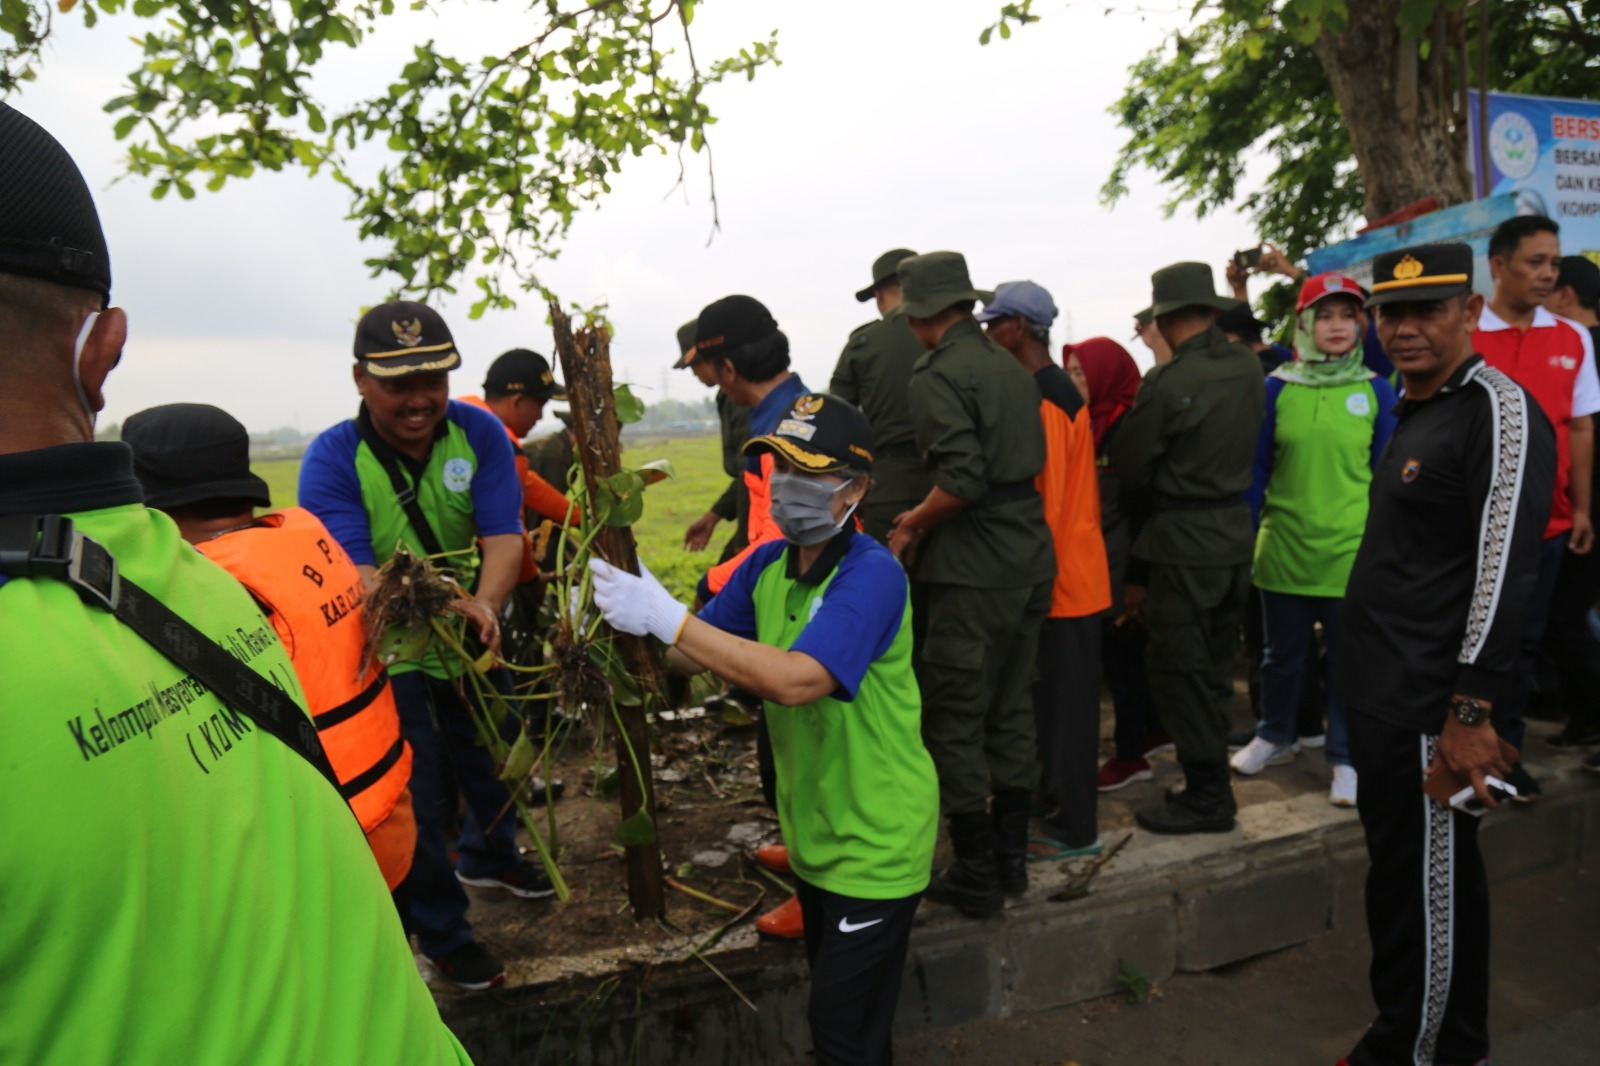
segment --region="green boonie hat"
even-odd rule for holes
[[[899,265],[904,260],[912,257],[917,254],[909,249],[897,248],[880,255],[872,264],[872,283],[864,288],[856,292],[855,297],[858,302],[865,302],[873,298],[877,286],[896,277]]]
[[[1150,311],[1154,318],[1189,307],[1202,307],[1223,311],[1233,309],[1238,303],[1238,299],[1218,295],[1215,290],[1212,269],[1208,264],[1199,262],[1179,262],[1160,269],[1152,275],[1152,303]]]
[[[900,262],[897,272],[902,286],[901,312],[911,318],[931,318],[955,304],[965,301],[988,302],[993,299],[993,292],[973,288],[964,256],[959,252],[941,251],[911,257]]]
[[[676,335],[680,356],[673,365],[674,370],[688,367],[693,361],[697,323],[698,319],[694,319],[683,324],[676,330]]]

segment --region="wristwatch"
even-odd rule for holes
[[[1490,715],[1490,710],[1487,705],[1473,698],[1458,695],[1451,698],[1450,706],[1451,712],[1459,723],[1466,726],[1477,726],[1488,720]]]

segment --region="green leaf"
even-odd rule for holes
[[[618,767],[609,767],[597,776],[594,787],[594,794],[605,797],[616,796],[620,791],[620,776]]]
[[[672,480],[676,478],[675,470],[670,460],[664,458],[650,461],[631,471],[640,476],[645,487],[667,480]]]
[[[645,406],[643,402],[636,397],[628,385],[624,384],[615,386],[613,393],[617,419],[620,426],[637,422],[643,417]]]
[[[640,473],[626,470],[596,481],[596,511],[604,525],[617,528],[630,526],[643,516],[645,479]]]
[[[657,840],[657,829],[648,811],[642,808],[622,822],[615,831],[614,839],[625,847],[649,844]]]
[[[386,666],[401,662],[419,661],[426,656],[433,634],[427,626],[410,629],[392,626],[381,635],[376,651],[377,659]]]
[[[505,762],[499,775],[499,780],[508,784],[516,785],[527,778],[533,766],[537,753],[530,737],[525,733],[519,733],[506,756]]]
[[[125,115],[117,121],[114,127],[114,137],[118,140],[125,139],[140,121],[141,115]]]

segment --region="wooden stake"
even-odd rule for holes
[[[619,430],[615,409],[608,333],[604,328],[573,331],[568,317],[553,300],[549,306],[556,350],[568,393],[576,452],[583,471],[590,507],[598,497],[597,482],[622,470]],[[619,633],[615,638],[628,669],[637,682],[643,698],[639,706],[617,708],[622,728],[616,736],[622,820],[644,809],[659,832],[653,793],[650,734],[646,712],[657,700],[663,685],[659,666],[647,639]],[[665,915],[665,889],[658,839],[649,843],[626,846],[625,853],[629,899],[636,920],[660,918]],[[596,537],[593,548],[600,558],[633,574],[641,573],[632,529],[607,527]],[[629,748],[639,759],[639,773],[634,772]]]

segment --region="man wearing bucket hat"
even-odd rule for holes
[[[0,667],[8,757],[0,761],[0,805],[25,815],[29,829],[0,834],[0,955],[7,963],[0,1022],[0,1059],[30,1064],[214,1062],[467,1063],[419,975],[366,840],[324,769],[285,648],[245,589],[185,543],[171,520],[145,507],[128,446],[92,439],[127,332],[127,316],[112,304],[109,253],[90,189],[66,150],[36,122],[0,103],[0,371]]]
[[[1151,696],[1176,746],[1186,781],[1185,789],[1135,813],[1139,825],[1158,833],[1226,832],[1233,827],[1236,808],[1230,785],[1226,742],[1238,630],[1248,592],[1254,530],[1246,498],[1265,401],[1261,365],[1250,349],[1227,340],[1215,320],[1238,301],[1216,294],[1210,266],[1189,262],[1168,266],[1153,274],[1152,316],[1173,357],[1150,372],[1108,450],[1112,469],[1131,487],[1149,492],[1154,509],[1133,547],[1134,557],[1148,564],[1147,659]]]
[[[362,317],[355,333],[353,378],[362,399],[357,416],[320,433],[305,453],[299,480],[299,503],[321,520],[368,581],[401,545],[417,556],[436,556],[469,594],[454,605],[489,649],[499,651],[499,617],[517,581],[523,553],[522,490],[506,428],[490,412],[449,398],[448,375],[462,360],[442,316],[420,302],[396,301],[375,306]],[[496,774],[493,757],[480,743],[459,683],[465,667],[454,655],[431,650],[424,659],[394,663],[388,668],[405,738],[413,750],[412,791],[418,836],[415,858],[401,894],[421,951],[449,982],[473,991],[503,982],[505,968],[473,936],[463,884],[501,889],[520,898],[546,898],[554,892],[544,872],[521,857],[516,844],[514,820],[503,816],[511,795]],[[460,799],[467,806],[461,836],[453,847],[445,840]],[[494,671],[495,684],[509,689],[509,679]]]
[[[819,1063],[884,1063],[890,1061],[890,1036],[913,916],[928,880],[936,832],[938,800],[935,769],[921,738],[921,703],[912,664],[911,614],[906,575],[884,547],[855,531],[852,517],[867,491],[874,465],[870,425],[859,410],[829,394],[802,394],[769,432],[750,440],[746,450],[771,464],[772,511],[782,537],[751,550],[716,597],[695,617],[642,567],[638,577],[593,559],[595,602],[609,623],[622,632],[653,635],[669,646],[672,664],[689,673],[707,669],[765,698],[777,768],[777,808],[797,885],[811,975],[810,1026]]]
[[[955,860],[930,886],[928,896],[976,918],[997,912],[1004,904],[989,797],[1001,811],[1025,803],[1038,778],[1031,687],[1040,628],[1048,611],[1056,566],[1053,542],[1034,480],[1046,463],[1038,385],[1010,354],[985,337],[972,312],[976,302],[994,296],[973,287],[962,255],[939,251],[900,262],[903,314],[927,352],[915,365],[909,386],[914,430],[934,486],[922,501],[896,518],[889,545],[909,566],[917,599],[917,675],[924,697],[924,739],[935,762]]]
[[[320,737],[391,891],[398,888],[412,865],[417,836],[408,786],[412,755],[403,740],[393,695],[382,665],[367,657],[359,573],[314,515],[297,506],[257,517],[254,509],[272,506],[267,485],[249,466],[249,437],[245,427],[225,411],[205,404],[177,403],[142,410],[123,421],[121,438],[134,452],[134,472],[144,491],[147,505],[171,516],[185,540],[240,581],[262,607],[288,652]]]
[[[867,534],[885,543],[894,517],[924,499],[931,485],[916,446],[909,405],[909,380],[913,367],[926,351],[907,325],[900,307],[902,291],[898,275],[899,263],[916,254],[902,247],[880,255],[872,265],[872,283],[855,294],[858,302],[874,300],[881,317],[854,330],[839,357],[829,390],[862,409],[873,429],[876,458],[873,490],[860,512]]]
[[[1451,798],[1464,788],[1484,806],[1496,806],[1485,775],[1504,777],[1517,756],[1499,737],[1490,718],[1492,703],[1514,688],[1520,637],[1538,582],[1539,550],[1549,513],[1557,465],[1554,430],[1529,393],[1474,352],[1472,334],[1484,302],[1472,289],[1473,253],[1465,243],[1402,248],[1375,258],[1370,300],[1383,346],[1405,380],[1394,433],[1373,469],[1366,530],[1351,571],[1341,621],[1344,660],[1359,667],[1338,672],[1333,683],[1348,707],[1349,751],[1360,782],[1357,803],[1371,861],[1364,900],[1372,948],[1371,983],[1378,1014],[1346,1061],[1352,1066],[1406,1062],[1480,1063],[1490,1054],[1486,1022],[1489,993],[1489,890],[1477,835],[1478,817]]]
[[[733,531],[719,556],[719,562],[729,559],[747,546],[747,527],[750,501],[748,489],[745,484],[743,447],[750,435],[750,407],[733,402],[711,377],[712,365],[709,361],[697,364],[695,358],[695,337],[697,321],[692,319],[678,328],[676,335],[680,356],[673,365],[674,369],[689,368],[703,385],[715,389],[715,404],[719,419],[722,448],[722,464],[729,481],[727,488],[706,513],[689,526],[685,533],[684,548],[691,551],[701,551],[706,547],[716,525],[723,520],[733,522]]]

